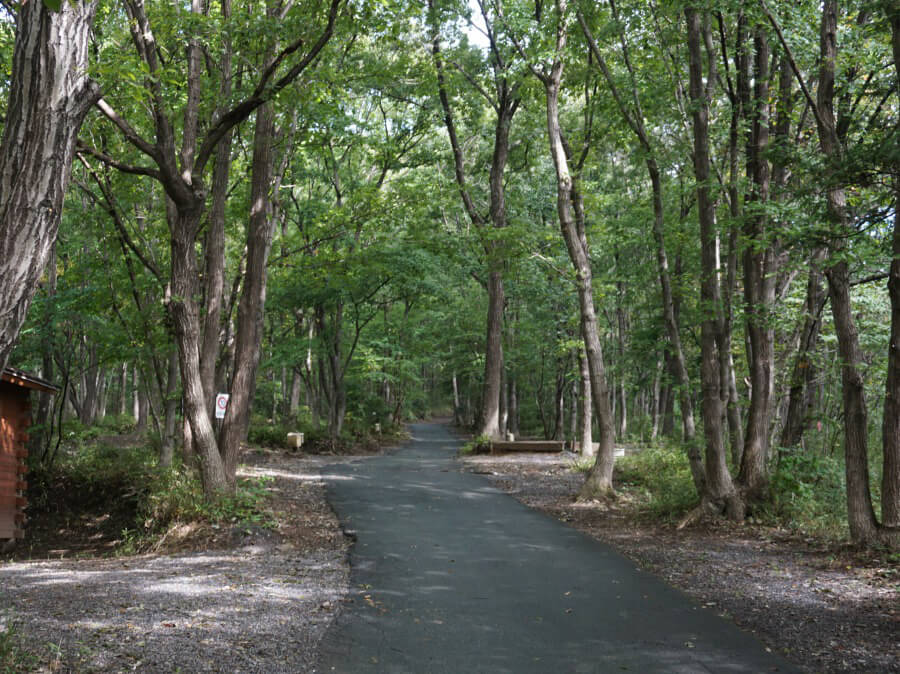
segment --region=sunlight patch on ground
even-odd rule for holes
[[[238,471],[238,475],[242,477],[269,477],[300,481],[309,481],[314,482],[322,480],[322,476],[317,473],[299,473],[286,471],[273,468],[267,468],[248,466],[242,466]]]

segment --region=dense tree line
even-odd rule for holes
[[[1,360],[5,360],[34,289],[38,291],[11,362],[66,381],[62,412],[89,424],[104,414],[132,414],[160,437],[160,462],[172,463],[176,446],[199,469],[209,496],[233,487],[240,446],[252,419],[285,419],[336,441],[345,433],[446,408],[458,422],[488,436],[538,435],[571,441],[596,460],[580,497],[613,496],[613,443],[670,440],[683,447],[700,503],[693,516],[715,514],[741,519],[768,500],[771,466],[795,452],[843,455],[850,535],[857,544],[897,543],[900,520],[900,235],[897,231],[900,14],[892,1],[769,3],[759,0],[582,3],[436,0],[423,3],[194,1],[173,4],[123,0],[9,7],[2,40],[8,98],[0,163],[4,255]],[[211,403],[219,391],[231,393],[229,413],[219,425]],[[45,83],[64,72],[81,77],[63,86]],[[48,181],[16,180],[36,172],[45,166]],[[50,92],[67,91],[65,104],[45,100]],[[49,420],[52,409],[42,401],[38,422]],[[49,136],[61,151],[46,157]]]

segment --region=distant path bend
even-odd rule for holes
[[[351,599],[323,642],[318,672],[425,672],[429,673],[522,672],[793,672],[794,666],[768,652],[754,637],[699,606],[603,544],[518,503],[476,475],[460,472],[452,457],[461,442],[444,425],[418,424],[411,426],[413,440],[391,455],[324,470],[331,502],[346,529],[357,537],[351,553]]]

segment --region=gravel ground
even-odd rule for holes
[[[272,453],[253,457],[255,465],[244,472],[271,476],[280,523],[278,532],[244,527],[230,532],[227,549],[182,554],[105,559],[17,562],[0,565],[0,621],[14,624],[18,643],[29,652],[21,665],[44,671],[101,672],[311,672],[316,659],[318,643],[335,617],[348,588],[347,544],[326,501],[319,468],[335,458],[292,458]]]
[[[727,617],[809,672],[900,672],[900,567],[878,558],[861,558],[848,550],[830,547],[766,527],[733,525],[697,526],[677,532],[673,527],[650,523],[637,516],[635,504],[626,499],[612,506],[596,503],[581,505],[573,502],[584,476],[569,469],[573,456],[509,455],[497,457],[474,457],[463,460],[467,469],[487,476],[494,485],[510,493],[527,505],[537,508],[613,546],[651,572],[684,591],[706,609]]]

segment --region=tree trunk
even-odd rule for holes
[[[701,268],[701,304],[705,312],[701,325],[701,361],[702,413],[706,443],[705,458],[705,504],[735,520],[742,520],[744,516],[743,504],[735,489],[726,461],[722,424],[723,416],[717,338],[721,307],[718,279],[718,266],[715,206],[710,193],[710,168],[708,123],[709,113],[708,93],[703,83],[701,45],[708,36],[709,27],[695,7],[687,7],[684,12],[687,21],[690,81],[689,90],[692,106],[693,143],[698,216],[700,224]],[[710,77],[709,85],[715,78]]]
[[[169,467],[173,463],[176,440],[177,414],[180,399],[177,394],[178,384],[178,356],[177,351],[173,350],[168,359],[167,378],[164,399],[164,427],[160,449],[159,464],[163,467]]]
[[[621,365],[617,391],[620,399],[616,436],[623,441],[627,433],[628,423],[628,406],[626,380],[626,372],[624,367],[626,350],[627,332],[627,319],[624,304],[625,285],[617,279],[616,286],[617,348],[618,356]]]
[[[504,292],[501,271],[493,270],[489,272],[488,287],[488,309],[486,335],[485,368],[482,402],[481,423],[480,435],[486,435],[495,439],[500,437],[500,393],[502,369],[502,325],[504,302]]]
[[[787,410],[780,440],[781,447],[795,447],[800,446],[807,421],[812,395],[811,387],[815,379],[816,371],[812,358],[818,339],[821,322],[820,313],[824,305],[825,297],[821,267],[826,255],[825,248],[817,248],[813,253],[809,265],[809,272],[804,310],[804,323],[801,330],[799,347],[793,365],[788,394]]]
[[[509,418],[509,389],[507,385],[507,377],[505,367],[503,369],[503,376],[501,377],[500,406],[500,434],[502,438],[506,438],[508,430]]]
[[[81,396],[79,414],[79,420],[85,426],[93,425],[96,417],[97,404],[99,396],[99,382],[100,374],[99,361],[96,346],[87,344],[85,336],[84,351],[85,359],[84,368],[81,374]]]
[[[88,76],[88,51],[90,30],[97,6],[95,1],[62,2],[59,11],[51,11],[40,1],[21,3],[18,8],[11,78],[0,151],[0,371],[5,366],[55,242],[64,197],[69,180],[76,142],[84,117],[99,97],[99,88]]]
[[[214,500],[234,486],[234,474],[226,475],[225,464],[234,469],[241,427],[247,411],[239,406],[249,403],[251,373],[255,372],[258,354],[251,354],[254,335],[242,332],[239,358],[232,377],[238,380],[239,395],[232,395],[228,414],[236,418],[225,427],[225,453],[220,454],[209,413],[209,406],[200,367],[202,334],[200,322],[198,268],[195,248],[206,206],[207,190],[204,179],[207,165],[226,135],[312,65],[332,36],[342,0],[328,2],[326,23],[315,42],[300,52],[306,42],[302,37],[275,54],[276,46],[270,45],[258,79],[248,94],[225,111],[217,108],[210,119],[200,121],[204,53],[192,27],[187,38],[187,79],[181,120],[175,121],[166,89],[170,84],[161,73],[163,66],[151,25],[141,1],[125,3],[132,41],[148,76],[143,78],[154,135],[152,141],[144,138],[105,101],[98,101],[99,110],[119,131],[125,140],[154,164],[154,169],[125,166],[92,149],[90,153],[125,171],[155,177],[166,191],[171,255],[170,279],[166,299],[178,349],[184,396],[184,412],[189,421],[193,445],[198,457],[206,499]],[[255,324],[254,298],[264,297],[264,282],[241,295],[249,302],[244,315],[249,324]],[[195,16],[205,12],[202,0],[191,0],[190,9]],[[269,244],[257,245],[252,236],[247,246],[257,254]],[[176,137],[180,138],[181,146],[176,148]],[[260,263],[258,257],[247,265]]]
[[[267,275],[266,266],[276,223],[271,211],[269,194],[273,177],[272,145],[274,132],[274,116],[269,103],[257,107],[251,182],[251,208],[247,231],[247,267],[238,312],[238,327],[235,350],[235,370],[230,391],[229,407],[234,411],[226,415],[222,430],[221,450],[228,480],[233,483],[240,452],[240,443],[246,439],[258,365],[263,328],[263,313],[266,297]]]
[[[171,264],[169,313],[171,317],[178,350],[184,396],[184,412],[190,424],[193,451],[197,454],[205,495],[213,500],[227,491],[229,486],[210,417],[200,374],[200,333],[199,310],[196,302],[197,266],[194,242],[202,211],[202,201],[192,209],[179,210],[174,223],[170,223],[171,233]],[[229,404],[229,412],[234,412],[234,406]]]
[[[770,185],[770,169],[766,154],[769,143],[769,45],[762,26],[756,28],[754,70],[753,74],[755,83],[752,128],[748,145],[748,172],[751,184],[751,192],[748,202],[756,205],[754,212],[745,218],[744,283],[746,327],[750,347],[748,357],[751,391],[743,453],[738,479],[745,499],[751,501],[764,501],[768,478],[767,463],[769,429],[773,388],[774,332],[771,326],[771,311],[774,305],[775,293],[774,253],[771,242],[767,241],[767,218],[763,210],[769,199]]]
[[[509,391],[509,417],[507,429],[514,437],[518,438],[520,434],[519,425],[519,410],[518,399],[517,382],[515,378],[509,377],[508,385]]]
[[[651,429],[650,438],[651,442],[655,441],[658,437],[661,406],[661,383],[663,367],[663,360],[659,359],[657,365],[656,372],[654,377],[650,412],[651,416]]]
[[[720,351],[720,373],[728,389],[722,393],[726,402],[726,413],[733,466],[740,466],[743,459],[744,447],[744,433],[732,353],[734,314],[734,295],[736,291],[738,263],[738,240],[739,224],[743,218],[743,207],[739,191],[741,122],[750,104],[750,61],[747,46],[747,20],[743,10],[738,10],[736,21],[734,62],[736,74],[737,90],[729,83],[728,93],[731,106],[728,149],[729,173],[728,193],[731,221],[728,234],[728,248],[726,280],[723,296],[723,312],[724,326]]]
[[[554,424],[552,433],[549,439],[558,440],[564,440],[565,408],[565,362],[561,359],[557,359],[557,369],[554,393]]]
[[[828,163],[825,179],[828,218],[835,229],[835,236],[831,244],[831,254],[836,261],[824,271],[828,282],[832,313],[841,361],[841,367],[848,519],[851,537],[856,544],[869,545],[877,539],[878,527],[873,508],[869,481],[867,437],[867,411],[863,378],[858,368],[862,358],[857,331],[852,314],[849,264],[841,257],[846,247],[844,235],[848,228],[845,190],[841,182],[834,174],[838,171],[842,152],[837,132],[834,111],[834,85],[837,56],[837,24],[838,6],[836,0],[824,0],[820,33],[820,51],[819,85],[817,92],[817,122],[820,147]]]
[[[140,382],[139,369],[136,363],[135,363],[132,369],[132,415],[134,419],[137,430],[141,430],[144,426],[141,426],[140,389]]]
[[[587,358],[582,350],[579,355],[580,373],[580,390],[581,412],[580,439],[580,453],[585,457],[592,457],[594,454],[592,432],[592,403],[591,394],[590,373]]]
[[[124,417],[127,413],[127,406],[128,400],[127,393],[128,371],[127,363],[123,362],[119,373],[118,396],[116,405],[117,413],[120,417]]]
[[[894,174],[895,206],[895,216],[892,243],[892,259],[888,284],[891,307],[891,332],[889,346],[882,434],[883,450],[882,513],[882,525],[897,532],[900,528],[900,226],[895,218],[900,211],[900,170]],[[898,93],[900,93],[900,10],[895,3],[889,13],[892,29],[892,42]],[[900,169],[900,161],[895,165]]]
[[[294,367],[291,371],[291,380],[289,401],[288,410],[288,415],[292,420],[296,420],[300,407],[300,401],[303,384],[303,378],[298,368]]]
[[[455,371],[452,376],[453,405],[454,425],[458,427],[462,426],[463,424],[461,405],[459,392],[458,379]]]
[[[547,122],[550,150],[557,178],[557,212],[561,231],[575,272],[581,322],[581,328],[590,375],[593,402],[596,410],[599,427],[599,448],[596,462],[579,493],[579,498],[585,500],[613,495],[614,437],[614,424],[611,413],[608,386],[593,298],[592,273],[586,238],[583,231],[579,231],[572,210],[573,203],[577,209],[580,196],[571,176],[559,118],[559,96],[563,70],[562,56],[567,38],[565,0],[556,0],[557,19],[555,56],[549,72],[541,78],[545,89]]]
[[[479,434],[498,439],[501,435],[499,415],[502,369],[503,365],[502,338],[503,313],[505,301],[502,278],[504,247],[499,241],[486,241],[484,245],[488,270],[488,312],[486,324],[485,366],[480,427]],[[507,226],[504,177],[509,151],[509,137],[512,120],[519,105],[518,86],[509,84],[505,63],[494,60],[496,101],[492,101],[496,113],[494,142],[489,180],[490,199],[489,214],[490,226],[498,230]],[[488,224],[477,208],[469,192],[462,146],[458,138],[452,109],[447,89],[440,43],[440,31],[438,25],[432,25],[432,55],[436,71],[439,98],[444,115],[444,120],[454,158],[455,177],[460,196],[469,219],[477,228],[484,228]],[[428,0],[429,11],[434,12],[433,1]]]
[[[673,358],[667,349],[664,355],[664,371],[666,375],[666,383],[662,395],[662,399],[660,404],[662,420],[662,435],[666,437],[673,437],[675,432],[675,417],[674,413],[675,383],[677,380],[677,375],[674,370],[675,363]],[[692,398],[688,392],[689,401],[693,404]],[[700,458],[700,467],[702,468],[702,455]],[[701,469],[700,476],[703,477],[703,472]]]
[[[681,396],[681,408],[684,440],[688,447],[688,453],[695,485],[700,494],[703,490],[703,470],[702,459],[696,438],[690,380],[685,363],[684,353],[681,342],[676,305],[673,295],[664,235],[664,208],[661,175],[651,139],[645,124],[645,117],[639,91],[637,77],[630,58],[628,44],[623,34],[620,39],[624,63],[630,75],[632,106],[627,104],[581,12],[578,12],[578,19],[593,55],[611,91],[622,116],[634,133],[639,145],[646,156],[645,162],[652,187],[653,225],[652,231],[656,247],[658,273],[662,294],[663,313],[666,333],[670,343],[673,357],[673,371]],[[623,378],[621,385],[621,421],[619,435],[625,435],[627,405]],[[624,359],[624,319],[617,304],[620,341],[620,359]],[[615,21],[620,21],[615,5],[611,7]],[[668,401],[671,409],[674,396],[669,388]]]
[[[34,421],[34,424],[30,430],[30,451],[36,456],[46,456],[50,446],[53,422],[53,394],[41,391]],[[41,351],[41,358],[42,362],[41,375],[45,380],[53,381],[54,377],[53,337],[54,333],[53,316],[48,307],[42,318]],[[51,250],[49,262],[47,268],[47,279],[44,288],[48,300],[52,302],[56,295],[57,282],[56,249],[55,245]]]
[[[106,415],[108,400],[110,379],[105,370],[100,373],[100,387],[95,414],[95,422],[102,422]]]
[[[651,157],[646,162],[651,181],[654,214],[653,227],[653,234],[656,245],[657,268],[662,294],[664,323],[671,350],[671,370],[674,374],[680,394],[679,398],[682,422],[683,439],[687,447],[688,456],[693,481],[699,495],[703,494],[705,482],[702,457],[696,435],[690,377],[687,370],[676,311],[669,270],[668,257],[664,240],[664,213],[660,172],[655,158]],[[668,416],[672,417],[671,407],[674,401],[673,389],[670,384]]]

